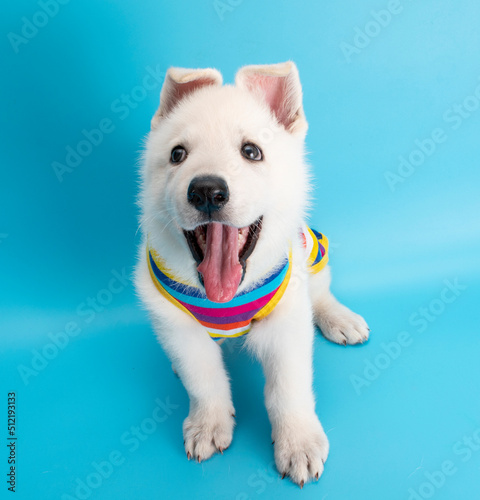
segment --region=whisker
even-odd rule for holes
[[[153,219],[155,218],[156,214],[154,214],[148,217],[142,217],[140,220],[140,224],[139,224],[135,233],[134,238],[137,236],[138,232],[144,224],[148,223],[149,222]]]
[[[166,230],[169,224],[170,224],[176,220],[176,219],[173,215],[169,222],[167,222],[167,223],[163,228],[162,232]]]

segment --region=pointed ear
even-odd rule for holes
[[[266,102],[277,119],[285,128],[288,131],[292,133],[305,133],[308,127],[304,114],[302,103],[302,91],[297,68],[293,62],[289,61],[284,63],[269,65],[259,65],[247,66],[240,69],[236,75],[235,82],[237,86],[257,95]]]
[[[167,72],[160,96],[160,104],[151,122],[151,126],[152,130],[156,127],[161,117],[165,116],[186,96],[198,89],[205,86],[212,85],[222,85],[222,75],[215,69],[210,68],[202,69],[169,68]]]

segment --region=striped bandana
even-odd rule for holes
[[[236,337],[246,334],[251,328],[251,322],[265,318],[275,307],[283,295],[290,279],[291,271],[291,253],[287,256],[276,266],[255,286],[235,295],[233,299],[225,303],[218,303],[210,301],[206,296],[205,292],[200,288],[183,283],[176,278],[172,274],[156,251],[147,244],[147,260],[152,280],[159,292],[168,300],[176,306],[194,318],[205,327],[208,333],[214,340]],[[318,273],[328,263],[328,238],[304,225],[301,232],[304,247],[306,252],[306,261],[311,273]]]

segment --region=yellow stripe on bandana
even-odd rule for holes
[[[147,243],[146,256],[151,278],[158,291],[170,302],[204,326],[209,335],[216,340],[244,335],[250,330],[252,321],[263,319],[271,313],[282,298],[290,280],[292,255],[291,251],[260,280],[252,287],[236,295],[228,303],[214,303],[207,298],[204,289],[196,286],[187,285],[174,276],[156,250]],[[303,241],[307,257],[306,262],[311,272],[316,273],[325,267],[328,260],[328,239],[320,233],[305,226],[302,231]]]

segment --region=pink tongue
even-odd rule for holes
[[[204,259],[198,267],[198,271],[202,274],[206,293],[208,299],[214,302],[229,302],[235,295],[241,280],[242,274],[242,268],[238,258],[238,230],[237,228],[214,222],[208,224],[207,228],[206,247]]]

